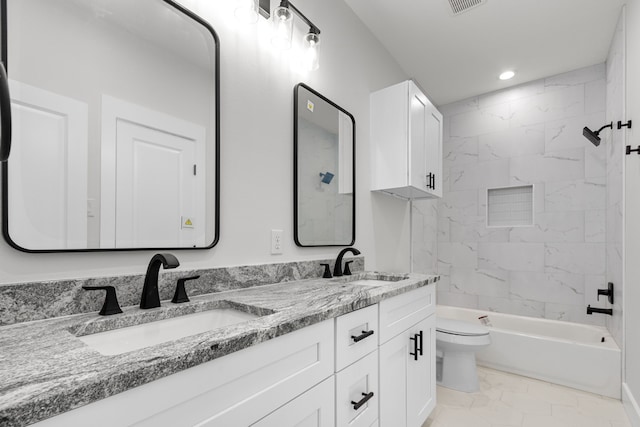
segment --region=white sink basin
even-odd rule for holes
[[[387,285],[391,282],[395,282],[407,279],[409,277],[405,274],[378,273],[374,272],[368,272],[364,273],[361,273],[352,280],[347,279],[347,283],[351,285],[355,285],[370,286],[374,287],[377,286]]]
[[[355,285],[374,286],[379,286],[384,285],[389,283],[389,281],[384,280],[366,279],[362,279],[360,280],[356,280],[348,283],[351,285]]]
[[[83,342],[93,349],[104,355],[116,355],[171,341],[215,329],[240,323],[257,318],[260,316],[228,308],[218,308],[192,314],[122,328],[78,337]]]

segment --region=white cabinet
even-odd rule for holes
[[[90,426],[95,427],[119,426],[160,427],[186,426],[211,427],[247,426],[259,420],[334,374],[335,367],[334,320],[330,319],[284,335],[112,396],[46,420],[35,425],[42,427]]]
[[[371,190],[384,192],[408,199],[442,197],[442,115],[416,84],[409,80],[373,93],[370,97],[370,109],[372,160]]]
[[[435,405],[435,286],[426,286],[336,318],[321,322],[95,402],[36,424],[40,427],[90,426],[94,427],[119,426],[170,427],[177,426],[220,427],[234,426],[279,427],[398,427],[403,426],[420,427]],[[418,354],[416,361],[410,353]]]
[[[369,427],[377,421],[379,412],[378,361],[378,305],[376,304],[344,315],[336,318],[336,426],[345,427]]]
[[[256,423],[251,425],[254,427],[281,427],[285,426],[298,427],[334,427],[335,411],[334,392],[335,382],[334,375],[324,381]]]
[[[388,326],[386,330],[388,335],[395,334],[391,337],[383,335],[384,330],[381,331],[381,339],[387,338],[379,347],[380,371],[379,385],[380,393],[380,415],[379,422],[381,427],[391,426],[396,427],[419,427],[424,423],[435,406],[435,310],[433,294],[434,287],[429,286],[380,302],[381,329],[384,321]],[[421,301],[416,305],[414,301]],[[402,329],[399,333],[396,329]]]
[[[345,427],[370,427],[378,418],[379,403],[378,370],[378,351],[376,350],[357,362],[349,366],[336,374],[336,426]]]

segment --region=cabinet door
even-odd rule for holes
[[[335,414],[334,397],[334,391],[335,383],[334,376],[332,376],[256,423],[251,425],[255,427],[333,427]]]
[[[442,143],[443,133],[442,114],[428,101],[425,120],[426,136],[425,154],[426,158],[426,168],[427,180],[432,180],[427,191],[434,196],[438,197],[442,197]]]
[[[378,352],[375,351],[336,374],[336,425],[342,427],[369,427],[378,417],[379,402],[378,371]]]
[[[427,138],[427,133],[428,101],[426,97],[414,83],[410,81],[409,88],[409,136],[410,140],[409,145],[409,186],[413,187],[422,191],[429,191],[427,175],[427,154],[426,150]]]
[[[407,380],[409,359],[408,355],[411,343],[407,332],[403,332],[387,342],[379,348],[380,370],[379,386],[380,394],[380,412],[379,421],[381,426],[386,427],[407,427],[406,407],[407,401]]]
[[[426,420],[435,406],[435,315],[431,315],[403,332],[380,347],[379,351],[380,365],[380,416],[379,420],[382,427],[420,427]],[[418,338],[422,331],[422,341]],[[416,352],[420,347],[422,351]]]
[[[417,339],[419,349],[417,357],[408,354],[409,358],[407,365],[407,427],[419,427],[424,423],[435,406],[435,315],[431,315],[408,330],[407,335],[410,340],[411,353],[414,353],[414,342],[411,338]]]

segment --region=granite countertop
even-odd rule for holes
[[[107,397],[318,322],[339,316],[420,287],[435,283],[440,277],[420,274],[388,275],[382,273],[360,272],[350,276],[331,279],[310,279],[215,293],[193,297],[189,303],[175,304],[165,301],[161,307],[144,311],[136,307],[125,307],[122,314],[111,316],[99,316],[95,313],[61,317],[0,327],[0,425],[5,427],[27,425]],[[261,316],[253,320],[114,356],[105,356],[90,348],[77,338],[79,336],[210,309],[216,307],[230,307]],[[365,278],[385,278],[396,279],[381,286],[356,285],[349,282]]]

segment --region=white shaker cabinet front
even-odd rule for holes
[[[424,423],[435,406],[436,401],[435,390],[435,301],[432,287],[427,287],[384,301],[380,305],[381,329],[385,318],[388,334],[396,334],[381,344],[379,351],[380,367],[379,387],[380,391],[380,417],[379,422],[381,427],[419,427]],[[415,321],[417,316],[421,318],[410,326],[406,324]],[[398,334],[397,329],[403,329]]]
[[[251,427],[282,427],[286,426],[297,427],[334,427],[335,423],[335,407],[334,396],[335,378],[332,376],[324,381],[256,423]]]
[[[372,191],[380,191],[407,199],[442,197],[442,115],[417,85],[413,81],[409,80],[386,88],[371,94],[370,101],[372,156]]]

